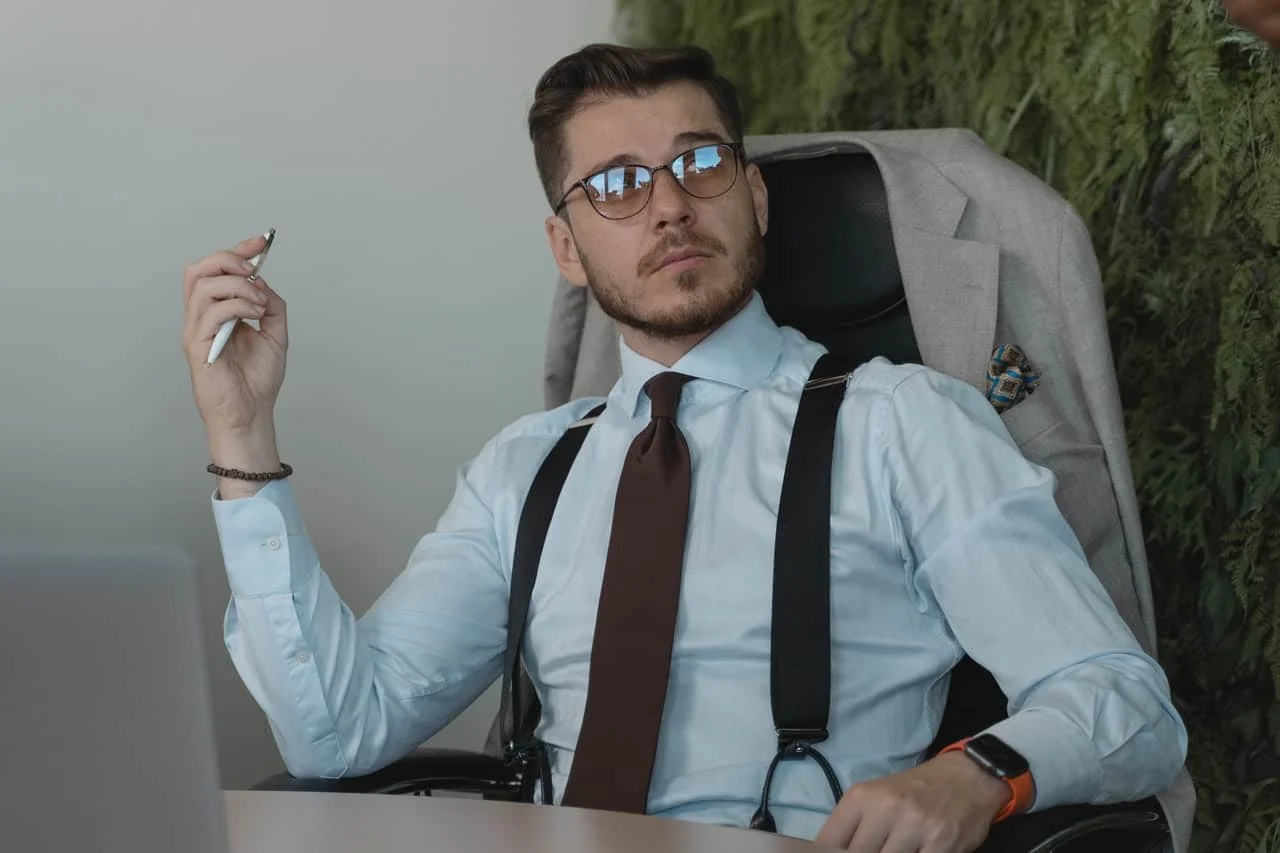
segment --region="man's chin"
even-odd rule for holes
[[[635,318],[625,324],[649,338],[661,341],[679,341],[707,335],[718,325],[705,316],[685,317],[664,316],[645,319]]]
[[[702,298],[711,295],[701,291],[699,283],[693,282],[686,291],[681,283],[682,292],[659,304],[649,306],[642,316],[636,316],[625,319],[615,318],[652,337],[668,340],[684,338],[707,334],[726,322],[739,312],[749,300],[751,291],[741,294],[718,293],[712,298]]]
[[[678,310],[679,306],[687,305],[692,294],[698,294],[697,298],[703,301],[720,301],[729,300],[734,286],[725,282],[723,273],[707,264],[685,269],[664,268],[649,274],[644,281],[650,301],[664,303],[663,307],[672,310]]]

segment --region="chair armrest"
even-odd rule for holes
[[[284,773],[269,778],[253,786],[254,790],[312,791],[381,794],[406,794],[429,795],[436,791],[480,795],[487,799],[514,800],[528,799],[528,795],[522,775],[518,769],[510,767],[499,757],[469,751],[440,749],[420,749],[384,768],[366,775],[335,779],[313,778],[303,779]]]
[[[1161,849],[1169,840],[1169,828],[1163,811],[1155,797],[1136,802],[1107,805],[1076,805],[1057,807],[1038,812],[1012,817],[992,827],[986,840],[975,853],[1084,853],[1110,853],[1114,851],[1128,853],[1144,853]]]

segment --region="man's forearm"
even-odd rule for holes
[[[1023,706],[1009,718],[990,727],[991,731],[1023,754],[1031,764],[1038,791],[1036,810],[1056,805],[1083,802],[1126,802],[1155,794],[1172,781],[1185,759],[1186,731],[1170,702],[1160,671],[1140,653],[1104,655],[1072,667],[1046,679],[1027,695]]]
[[[491,522],[483,502],[472,502],[470,488],[451,504],[437,530],[416,549],[407,567],[360,620],[341,599],[320,562],[288,482],[271,482],[248,501],[214,500],[213,507],[232,597],[224,622],[224,641],[241,678],[270,720],[289,771],[307,777],[364,774],[407,752],[440,729],[499,676],[504,643],[507,587],[497,561]]]
[[[209,449],[213,463],[220,467],[251,472],[274,472],[280,469],[280,459],[277,446],[274,423],[267,423],[241,432],[222,434],[210,434],[209,439]],[[225,501],[254,496],[266,482],[219,477],[217,486],[219,497]]]

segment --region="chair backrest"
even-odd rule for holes
[[[757,288],[772,318],[781,325],[792,326],[829,349],[862,362],[881,355],[897,363],[919,363],[921,358],[910,317],[903,280],[896,255],[885,188],[874,159],[866,151],[829,156],[774,160],[761,166],[770,198],[770,225],[765,238],[767,263]]]

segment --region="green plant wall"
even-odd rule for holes
[[[1199,794],[1194,849],[1280,852],[1280,406],[1280,58],[1253,36],[1233,28],[1213,0],[617,0],[632,43],[694,42],[709,48],[742,90],[750,133],[963,126],[1061,191],[1089,222],[1107,288],[1111,328],[1158,604],[1160,655],[1191,733],[1190,766]]]

